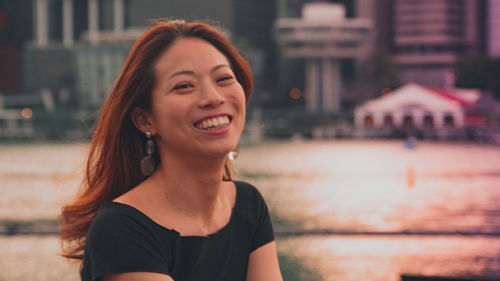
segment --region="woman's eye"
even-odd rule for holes
[[[234,78],[231,76],[226,76],[222,77],[218,79],[217,78],[217,82],[221,82],[229,80],[231,80]]]
[[[174,90],[183,89],[191,88],[192,86],[193,85],[186,83],[182,83],[184,84],[180,84],[174,87]]]

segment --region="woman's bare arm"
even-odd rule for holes
[[[250,255],[249,261],[246,281],[283,281],[279,267],[275,240],[264,245],[253,251]]]
[[[141,272],[131,272],[127,273],[111,274],[103,276],[103,281],[174,281],[170,276],[163,274],[159,273]]]

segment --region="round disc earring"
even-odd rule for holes
[[[145,148],[146,156],[145,156],[141,159],[140,164],[141,173],[145,176],[150,176],[154,172],[156,164],[154,159],[152,155],[154,151],[154,143],[152,139],[152,135],[149,131],[145,133],[145,134],[147,138],[146,145],[145,143]]]

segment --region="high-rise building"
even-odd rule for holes
[[[335,3],[311,3],[303,5],[302,18],[281,18],[275,24],[277,39],[285,54],[291,57],[305,58],[306,62],[306,89],[308,93],[306,104],[308,111],[316,113],[337,112],[341,110],[342,77],[341,72],[341,59],[362,57],[366,54],[372,28],[372,22],[368,19],[346,18],[344,5]]]
[[[453,65],[463,56],[480,52],[483,47],[481,16],[481,0],[394,0],[393,9],[393,51],[396,63],[400,66],[400,77],[403,82],[416,82],[427,86],[442,87],[453,86]]]
[[[309,92],[308,85],[311,85],[311,79],[306,77],[310,64],[302,58],[285,54],[287,52],[281,52],[279,62],[279,72],[277,92],[275,97],[274,107],[280,107],[301,106],[302,101],[311,111],[311,104],[310,100],[300,99],[290,99],[291,90],[300,89],[305,90],[305,94]],[[367,0],[360,4],[353,0],[277,0],[278,16],[278,20],[290,18],[293,19],[299,19],[304,17],[303,9],[305,5],[312,4],[335,4],[343,6],[345,12],[344,17],[349,21],[355,18],[365,18],[371,19],[373,23],[376,18],[372,12],[372,8],[375,7],[375,1],[389,1],[387,0]],[[339,57],[337,62],[339,69],[339,79],[344,83],[339,91],[344,93],[341,102],[338,106],[343,112],[351,105],[356,98],[352,93],[351,89],[355,80],[357,69],[356,62],[360,60],[353,57]],[[373,44],[378,41],[378,34],[370,33],[370,38],[365,38],[364,46],[371,50]],[[358,6],[366,14],[360,14],[358,10]],[[374,3],[368,3],[370,7],[366,6],[366,1]]]
[[[487,8],[488,14],[487,19],[488,17],[487,29],[488,55],[492,57],[500,57],[500,0],[488,0],[488,4]]]
[[[392,5],[394,0],[358,0],[350,2],[354,4],[354,16],[358,18],[370,18],[374,25],[373,27],[375,31],[373,35],[371,44],[372,52],[381,53],[387,53],[391,50],[392,32]]]
[[[18,0],[14,1],[8,0],[0,0],[0,94],[10,94],[18,92],[21,87],[21,70],[20,66],[22,58],[22,49],[23,43],[31,38],[31,14],[25,12],[30,9],[32,0]]]

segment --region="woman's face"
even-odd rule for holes
[[[195,156],[224,156],[236,147],[244,126],[245,116],[245,96],[243,88],[237,80],[226,57],[208,42],[197,38],[182,38],[175,41],[158,59],[155,64],[155,76],[156,82],[152,94],[152,109],[149,115],[156,141],[160,148],[184,157]]]

